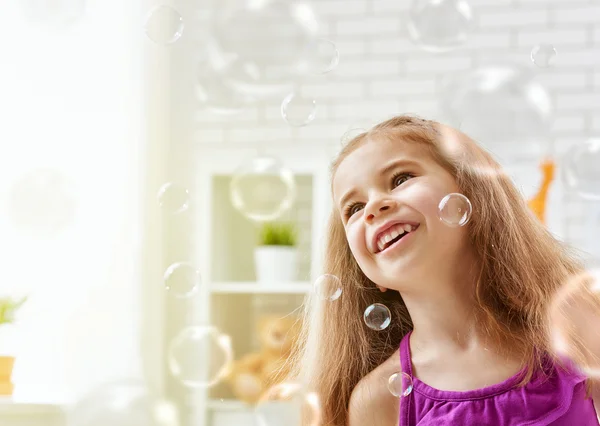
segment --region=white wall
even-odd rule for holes
[[[437,94],[442,78],[451,73],[460,73],[485,65],[517,65],[534,67],[529,58],[532,47],[540,43],[553,43],[559,53],[554,67],[538,70],[538,78],[550,92],[555,109],[552,125],[552,142],[558,155],[562,154],[572,145],[600,132],[600,4],[594,0],[474,0],[470,2],[475,12],[476,28],[465,47],[446,54],[433,54],[422,51],[411,43],[406,35],[406,13],[411,2],[407,0],[320,0],[311,2],[320,16],[321,34],[337,44],[340,54],[340,63],[336,70],[327,75],[313,78],[302,85],[301,92],[316,99],[319,104],[318,116],[312,124],[300,129],[290,128],[280,117],[280,102],[275,101],[263,107],[251,108],[236,117],[223,117],[201,110],[195,116],[193,143],[210,145],[289,144],[337,145],[342,135],[349,129],[367,127],[398,112],[416,113],[428,118],[437,118],[439,114]],[[592,237],[600,235],[599,206],[579,201],[562,188],[558,180],[551,195],[549,226],[557,234],[600,257],[600,247]],[[541,176],[536,162],[532,161],[511,171],[518,179],[526,194],[532,192]],[[200,33],[197,46],[203,41]],[[198,20],[206,14],[198,13]]]
[[[42,21],[26,20],[18,7],[25,1],[1,3],[0,10],[0,198],[0,295],[27,294],[31,298],[20,312],[12,337],[0,342],[0,351],[17,354],[14,376],[16,399],[39,402],[73,402],[99,382],[141,374],[140,345],[142,301],[142,282],[140,276],[142,165],[145,153],[142,136],[141,44],[144,40],[140,1],[86,0],[85,14],[72,26],[45,27]],[[37,167],[47,167],[58,170],[72,180],[77,208],[75,219],[64,232],[51,236],[24,232],[15,226],[8,213],[12,185],[23,174]],[[77,1],[45,3],[55,7]],[[41,8],[43,3],[31,2]]]

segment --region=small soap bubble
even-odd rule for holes
[[[600,320],[600,270],[592,270],[580,273],[568,279],[555,294],[552,300],[549,311],[549,327],[552,332],[552,348],[560,355],[565,356],[575,363],[587,376],[600,379],[600,334],[599,330]]]
[[[188,189],[178,184],[169,182],[162,185],[158,192],[157,196],[159,205],[164,211],[175,214],[181,213],[188,209],[190,201],[190,198]]]
[[[330,274],[324,274],[317,278],[314,285],[316,294],[318,295],[321,300],[332,301],[338,300],[342,293],[342,289],[341,280],[337,276]]]
[[[255,408],[255,417],[259,426],[271,426],[298,425],[317,426],[321,425],[321,409],[319,396],[314,392],[306,391],[299,383],[285,382],[273,386],[262,395]]]
[[[190,326],[180,331],[170,343],[168,351],[168,363],[171,373],[185,386],[191,388],[206,388],[211,387],[222,381],[229,371],[233,359],[233,355],[230,337],[221,333],[218,329],[208,326]]]
[[[438,207],[439,217],[446,225],[453,227],[458,227],[466,225],[470,220],[472,212],[472,206],[470,200],[465,196],[459,193],[452,193],[445,196],[440,202]]]
[[[235,172],[230,184],[230,196],[232,204],[237,210],[249,219],[259,222],[273,221],[279,217],[293,205],[296,197],[296,185],[293,173],[278,160],[268,156],[258,156],[242,163]]]
[[[189,263],[185,262],[176,262],[169,266],[164,273],[164,282],[166,290],[167,290],[178,298],[184,298],[193,295],[197,290],[201,279],[199,270]]]
[[[367,326],[373,330],[379,331],[383,330],[387,328],[391,322],[391,313],[388,307],[380,303],[376,303],[371,305],[365,310],[364,315],[364,321]]]
[[[174,43],[181,38],[184,30],[184,21],[181,15],[174,9],[167,5],[159,5],[151,9],[146,18],[145,27],[146,34],[150,40],[158,44],[166,45]]]
[[[577,144],[570,149],[565,156],[565,161],[564,174],[566,182],[570,189],[582,198],[589,200],[600,200],[600,138],[594,138],[581,143]]]
[[[340,57],[339,52],[335,44],[330,40],[323,38],[319,38],[308,46],[306,57],[306,72],[310,74],[326,74],[332,71],[338,66]]]
[[[531,54],[531,61],[537,66],[541,68],[546,68],[552,66],[554,62],[557,55],[557,51],[555,47],[551,44],[541,44],[533,47]]]
[[[412,379],[410,375],[404,372],[398,372],[393,374],[389,377],[388,384],[388,388],[391,394],[399,398],[408,396],[412,392],[413,386]]]
[[[293,127],[302,127],[308,125],[315,119],[317,110],[317,102],[313,99],[300,96],[295,93],[291,93],[284,98],[281,107],[281,113],[284,120]]]

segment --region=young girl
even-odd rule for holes
[[[394,425],[409,426],[471,425],[484,426],[584,426],[599,425],[592,400],[595,384],[579,373],[571,363],[552,354],[546,316],[548,304],[562,282],[582,269],[577,260],[549,233],[528,208],[526,201],[491,156],[465,135],[440,123],[402,115],[384,122],[348,142],[332,165],[332,191],[333,209],[329,223],[324,272],[339,277],[343,291],[339,299],[331,301],[316,297],[309,305],[295,359],[297,378],[320,398],[320,424],[340,426]],[[438,204],[449,193],[461,193],[470,200],[474,209],[470,221],[463,227],[450,227],[438,217]],[[391,312],[391,324],[382,331],[373,331],[363,321],[364,310],[373,303],[384,303]],[[399,399],[388,391],[388,377],[399,371],[412,377],[413,392]]]

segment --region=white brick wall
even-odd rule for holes
[[[462,48],[450,53],[436,54],[421,51],[408,40],[406,34],[406,15],[410,0],[314,0],[313,4],[320,18],[322,35],[336,42],[340,55],[340,66],[328,75],[311,79],[301,87],[301,94],[315,97],[319,105],[317,120],[307,127],[299,129],[287,129],[279,113],[280,104],[277,100],[247,111],[236,117],[220,117],[204,112],[197,112],[194,117],[194,143],[254,143],[258,142],[336,144],[347,129],[366,127],[395,113],[410,112],[436,118],[438,113],[436,91],[442,78],[452,73],[468,71],[476,67],[491,64],[521,65],[537,72],[538,78],[549,90],[556,108],[552,126],[553,146],[561,153],[577,142],[594,135],[600,135],[600,3],[596,0],[472,0],[476,26],[467,44]],[[585,230],[575,224],[591,207],[567,193],[558,202],[564,236],[589,248],[590,243],[580,243],[591,235],[600,236],[598,214],[586,222]],[[531,48],[537,43],[553,43],[559,52],[552,69],[535,70],[529,59]],[[537,167],[534,158],[531,165],[535,177]]]

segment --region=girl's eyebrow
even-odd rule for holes
[[[388,174],[393,170],[399,167],[420,167],[420,163],[416,161],[405,159],[397,159],[391,161],[379,170],[379,175],[384,176]],[[345,193],[343,197],[340,200],[339,205],[344,206],[347,201],[355,196],[357,192],[356,188],[352,188],[352,189]]]

